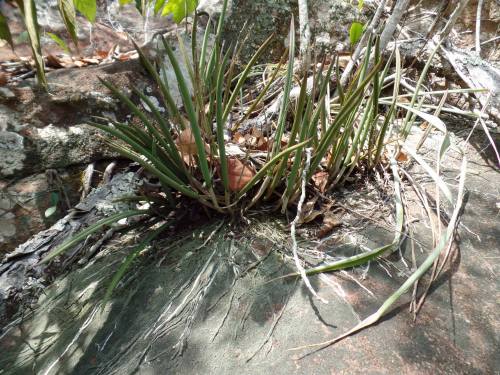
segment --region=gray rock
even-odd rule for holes
[[[32,298],[37,298],[41,292],[44,284],[48,283],[49,279],[62,272],[82,255],[78,253],[84,248],[81,243],[59,259],[58,265],[38,264],[42,258],[59,244],[70,238],[89,225],[110,214],[128,209],[130,205],[124,202],[115,202],[118,198],[127,197],[134,195],[139,185],[139,180],[133,172],[125,172],[116,175],[109,183],[95,189],[72,211],[49,228],[40,232],[24,243],[5,255],[0,260],[0,325],[15,313],[21,306],[33,303]],[[8,214],[0,218],[0,235],[8,235],[17,230],[12,215]],[[1,200],[3,208],[7,205],[5,195]],[[33,183],[41,182],[31,178]],[[36,194],[36,189],[32,192]]]
[[[69,205],[75,204],[80,198],[79,190],[80,186],[80,171],[76,169],[67,171],[34,174],[8,184],[0,180],[0,256],[13,250],[18,245],[27,240],[33,235],[49,227],[59,218],[63,216]],[[56,206],[56,211],[47,218],[45,212],[48,208]],[[53,173],[57,173],[57,179],[54,182]]]
[[[11,88],[17,98],[0,103],[0,178],[21,177],[55,168],[65,168],[70,166],[84,164],[104,159],[115,158],[119,155],[109,149],[98,131],[84,123],[94,116],[101,116],[111,113],[118,113],[120,120],[124,117],[121,106],[101,83],[99,77],[111,82],[125,92],[129,92],[132,85],[142,88],[146,87],[149,81],[142,73],[142,69],[137,60],[123,63],[120,62],[101,66],[78,69],[62,69],[49,73],[50,93],[38,92],[28,84]]]
[[[224,37],[229,43],[241,42],[243,26],[248,23],[250,30],[246,38],[241,57],[242,62],[247,62],[257,48],[272,34],[276,34],[275,41],[265,56],[265,61],[277,60],[286,48],[286,43],[291,17],[298,14],[297,2],[285,0],[256,0],[252,1],[240,0],[233,0],[228,2],[228,12],[225,24]],[[349,29],[352,22],[356,20],[364,22],[368,19],[367,15],[370,11],[366,5],[363,12],[359,12],[356,5],[344,0],[309,0],[309,15],[312,37],[311,42],[314,52],[349,51]],[[223,0],[205,0],[200,2],[198,10],[205,12],[217,20],[222,8]],[[296,20],[296,29],[298,33],[298,26]]]
[[[24,146],[24,138],[20,135],[14,132],[4,131],[0,131],[0,177],[9,176],[13,175],[17,172],[22,171],[25,167],[24,162],[27,156]]]

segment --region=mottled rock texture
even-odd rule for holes
[[[241,56],[242,63],[247,61],[255,51],[271,34],[275,33],[275,39],[270,49],[265,56],[266,61],[279,59],[287,46],[287,37],[292,15],[298,16],[297,1],[281,0],[256,0],[252,1],[240,0],[230,0],[229,5],[229,10],[226,20],[224,38],[230,43],[241,42],[243,36],[246,37]],[[309,17],[312,36],[311,46],[316,53],[336,51],[344,52],[349,50],[349,29],[352,22],[356,20],[363,22],[367,21],[367,15],[370,11],[366,5],[361,13],[355,4],[344,0],[309,0]],[[199,10],[216,17],[220,14],[222,0],[205,0],[200,2]],[[297,35],[300,27],[296,24]],[[245,34],[245,30],[250,31]]]
[[[0,254],[11,251],[20,243],[54,223],[56,219],[63,216],[65,211],[78,202],[83,170],[87,164],[117,158],[117,154],[109,149],[100,133],[85,123],[95,116],[111,116],[119,119],[125,118],[128,112],[117,103],[108,90],[99,82],[98,77],[109,81],[126,91],[133,85],[145,90],[149,82],[137,60],[81,69],[61,69],[48,74],[50,89],[49,93],[39,91],[30,83],[4,88],[0,94]],[[45,217],[45,210],[55,204],[59,207],[49,218]]]

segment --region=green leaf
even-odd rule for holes
[[[135,0],[136,7],[137,9],[140,13],[140,14],[144,16],[144,0]]]
[[[166,229],[168,228],[171,223],[167,222],[154,231],[148,234],[143,241],[138,244],[125,259],[121,265],[118,270],[114,275],[110,284],[107,289],[104,299],[104,301],[108,301],[119,282],[136,257],[160,234]]]
[[[361,37],[363,33],[363,24],[362,24],[358,22],[353,22],[350,28],[349,35],[351,46],[355,45],[359,40]]]
[[[61,48],[67,53],[70,54],[70,52],[69,48],[65,42],[59,37],[55,34],[48,32],[45,33]]]
[[[78,49],[78,40],[77,31],[76,14],[75,7],[72,0],[58,0],[59,11],[63,20],[67,30],[76,48]]]
[[[85,239],[90,235],[98,231],[104,227],[112,224],[124,218],[141,215],[146,215],[151,213],[151,211],[145,210],[129,210],[127,211],[119,212],[111,215],[108,217],[98,221],[80,232],[75,236],[71,238],[64,242],[55,249],[53,250],[40,261],[40,264],[46,263],[62,253],[66,251]]]
[[[36,67],[38,83],[45,88],[47,88],[47,82],[45,74],[44,65],[41,48],[38,23],[37,19],[36,6],[34,0],[18,0],[18,3],[23,14],[25,25],[29,36],[32,52]]]
[[[167,0],[156,0],[154,6],[154,13],[155,15],[159,14],[162,10],[165,4],[165,1]]]
[[[463,208],[464,198],[464,188],[467,165],[465,156],[462,162],[458,192],[457,201],[456,205],[445,232],[442,235],[438,244],[419,267],[414,272],[401,286],[401,287],[388,298],[384,302],[377,311],[360,322],[354,327],[345,333],[335,338],[321,343],[308,346],[308,347],[317,346],[322,346],[331,345],[378,322],[387,312],[391,306],[419,280],[432,266],[436,260],[446,249],[449,243],[452,239],[459,221],[460,214]]]
[[[362,11],[364,4],[364,0],[358,0],[358,10],[361,11]]]
[[[44,216],[47,218],[51,216],[56,212],[57,208],[57,206],[52,206],[48,208],[45,211]]]
[[[59,194],[56,192],[51,192],[50,197],[51,204],[54,206],[59,202]]]
[[[197,0],[169,0],[163,9],[162,16],[169,15],[167,14],[172,14],[174,22],[179,23],[189,14],[193,12],[196,8],[197,4]]]
[[[12,49],[14,46],[11,33],[9,27],[7,23],[7,20],[0,11],[0,39],[8,42]]]
[[[95,21],[96,15],[96,0],[73,0],[74,5],[79,12],[92,23]],[[120,0],[120,4],[123,2]]]

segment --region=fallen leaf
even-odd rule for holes
[[[2,86],[6,85],[8,81],[8,77],[6,73],[2,72],[0,72],[0,86]]]
[[[180,133],[179,137],[176,141],[176,143],[180,152],[185,155],[196,155],[197,153],[197,149],[194,136],[191,130],[192,129],[185,129]]]
[[[237,192],[244,188],[247,184],[253,177],[255,174],[255,170],[251,166],[244,164],[238,159],[234,158],[230,158],[227,162],[228,164],[229,186],[229,190]]]
[[[48,54],[46,58],[47,60],[47,64],[45,64],[49,67],[57,69],[64,68],[63,64],[61,62],[57,56],[50,54]]]
[[[247,135],[245,136],[247,143],[247,145],[252,148],[254,148],[258,143],[258,138],[252,135]]]
[[[315,208],[318,198],[316,195],[314,198],[308,201],[303,205],[302,210],[301,216],[299,220],[300,225],[301,224],[310,222],[314,220],[323,213],[321,210],[316,210]]]
[[[97,50],[96,53],[96,57],[100,59],[104,59],[108,57],[109,52],[107,51],[101,50]]]
[[[233,139],[237,144],[241,145],[245,144],[246,140],[244,136],[239,132],[237,132],[233,135]]]
[[[396,159],[397,161],[402,163],[408,161],[408,157],[407,154],[401,151],[397,154]]]
[[[269,147],[269,141],[267,137],[263,137],[261,138],[260,138],[257,144],[256,149],[262,151],[268,151]]]
[[[316,188],[318,188],[321,193],[324,193],[326,189],[327,183],[328,183],[329,173],[325,171],[320,171],[315,173],[312,177],[313,182]]]
[[[287,146],[289,143],[289,136],[284,134],[281,139],[281,145],[283,146]]]
[[[323,216],[323,222],[320,229],[317,234],[319,238],[323,238],[330,234],[333,230],[335,228],[341,225],[341,223],[338,219],[336,215],[331,212],[326,212]]]
[[[195,164],[195,160],[193,156],[198,154],[198,150],[196,144],[194,136],[191,129],[187,128],[181,132],[179,136],[176,141],[177,146],[180,152],[183,159],[188,165],[192,166]],[[205,143],[204,147],[206,152],[209,153],[209,146]]]
[[[259,129],[255,127],[253,127],[251,131],[252,135],[258,138],[260,138],[264,136],[262,131]]]

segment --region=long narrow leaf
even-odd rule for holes
[[[11,33],[8,25],[7,20],[0,10],[0,38],[1,40],[5,40],[13,50],[14,46]]]
[[[232,109],[241,88],[246,80],[248,75],[260,56],[267,48],[272,41],[275,35],[271,35],[260,47],[252,57],[241,74],[239,79],[229,99],[226,104],[226,107],[224,112],[223,117],[224,122],[226,122],[230,112]]]
[[[72,0],[58,0],[59,11],[68,32],[76,48],[78,49],[77,22],[76,24],[76,13],[74,4]]]
[[[241,198],[244,194],[250,190],[267,172],[273,166],[284,158],[288,157],[289,154],[303,146],[307,145],[311,140],[307,140],[305,141],[283,150],[266,163],[245,186],[237,195],[237,199]]]
[[[46,263],[62,253],[68,250],[80,242],[86,239],[90,235],[98,231],[102,228],[109,225],[114,223],[122,219],[134,216],[149,214],[151,213],[151,211],[143,210],[127,210],[129,211],[119,212],[99,221],[85,229],[80,232],[74,237],[60,245],[41,260],[40,264]]]
[[[446,232],[442,235],[438,244],[425,260],[409,278],[402,284],[400,288],[389,297],[376,312],[367,317],[347,332],[333,339],[320,343],[293,349],[301,349],[320,346],[324,347],[335,343],[374,324],[382,318],[396,301],[404,294],[408,291],[410,287],[422,277],[431,267],[442,252],[446,249],[449,242],[452,241],[463,205],[465,177],[467,166],[466,158],[464,157],[462,162],[457,200],[455,208],[449,222]]]
[[[117,271],[114,275],[111,282],[106,291],[104,298],[104,302],[108,301],[119,282],[136,257],[159,235],[168,228],[171,222],[165,223],[155,230],[147,235],[130,253],[125,259]]]
[[[190,119],[191,128],[195,141],[197,149],[200,168],[207,187],[211,188],[212,183],[212,179],[207,160],[205,149],[205,143],[202,137],[200,128],[192,100],[184,77],[177,60],[170,47],[162,37],[162,41],[173,68],[176,76],[180,92],[183,99],[184,106],[188,115],[189,121]]]
[[[37,19],[36,6],[34,0],[17,0],[18,4],[21,4],[20,9],[21,9],[30,41],[32,52],[36,67],[36,72],[39,85],[47,89],[48,85],[45,73],[45,69],[40,42],[39,27]]]

